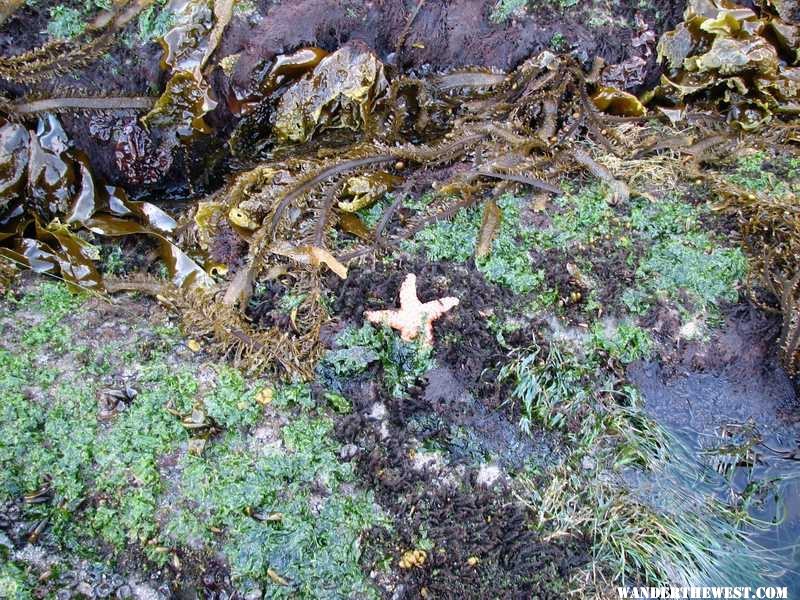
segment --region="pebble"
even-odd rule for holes
[[[485,465],[482,465],[478,473],[476,481],[480,485],[487,487],[491,487],[501,476],[501,470],[496,465],[489,464]]]

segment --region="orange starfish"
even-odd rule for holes
[[[368,321],[374,324],[387,325],[399,331],[403,340],[410,341],[416,338],[422,329],[424,336],[424,341],[428,346],[433,344],[433,336],[432,325],[434,321],[451,309],[459,304],[459,299],[454,297],[447,297],[421,304],[416,291],[416,275],[408,274],[401,287],[399,296],[400,300],[400,310],[366,311],[365,316]]]

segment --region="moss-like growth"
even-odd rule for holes
[[[498,203],[502,216],[501,225],[491,245],[491,250],[487,256],[476,261],[477,267],[489,281],[506,286],[516,293],[523,294],[537,290],[543,282],[544,272],[534,267],[529,252],[536,244],[537,240],[526,237],[520,227],[520,206],[525,200],[507,195],[502,197]],[[429,260],[449,260],[464,262],[471,260],[474,254],[481,221],[481,211],[478,207],[460,210],[452,220],[438,222],[425,228],[417,234],[414,241],[421,245]]]
[[[347,329],[337,339],[338,349],[326,354],[318,369],[321,381],[334,390],[341,390],[342,382],[348,378],[357,376],[365,371],[369,364],[378,361],[382,365],[384,382],[388,391],[396,397],[400,397],[428,371],[434,366],[432,349],[420,341],[404,342],[391,329],[375,327],[366,323],[359,329]]]
[[[75,37],[83,33],[86,27],[86,22],[83,15],[79,10],[63,5],[56,5],[50,9],[50,21],[47,27],[48,34],[53,38],[67,39]]]
[[[170,528],[175,532],[211,543],[209,528],[222,530],[222,547],[240,587],[266,586],[268,596],[278,598],[332,598],[345,596],[374,597],[375,593],[365,582],[359,566],[360,534],[379,520],[368,494],[345,492],[342,485],[354,481],[350,465],[338,461],[338,445],[331,440],[332,423],[329,419],[299,416],[283,428],[279,436],[284,448],[249,448],[239,436],[229,434],[201,457],[185,456],[181,488],[185,508],[175,514]],[[266,576],[268,570],[285,581]]]

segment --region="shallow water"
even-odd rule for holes
[[[669,465],[654,476],[631,473],[625,477],[636,492],[660,508],[687,511],[703,510],[703,505],[712,497],[730,505],[745,507],[756,523],[745,527],[753,558],[740,551],[725,556],[721,570],[732,581],[709,581],[707,585],[780,585],[789,587],[791,598],[800,595],[800,408],[793,384],[771,358],[756,366],[750,360],[735,359],[724,368],[712,373],[686,371],[668,377],[656,362],[632,365],[628,374],[644,396],[646,412],[672,435],[674,453]]]

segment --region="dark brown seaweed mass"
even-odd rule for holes
[[[256,14],[233,17],[215,54],[218,58],[239,54],[238,62],[230,80],[217,68],[209,75],[218,96],[225,101],[235,89],[245,89],[279,56],[305,46],[317,46],[331,52],[350,40],[361,40],[374,50],[380,59],[406,72],[430,73],[462,66],[492,67],[509,71],[530,56],[550,47],[554,38],[563,40],[563,50],[571,50],[588,66],[597,55],[610,64],[624,62],[632,52],[631,42],[638,34],[635,16],[640,12],[656,38],[680,21],[685,2],[677,0],[641,8],[638,2],[614,3],[594,27],[590,22],[594,5],[586,3],[564,12],[554,3],[539,3],[526,15],[498,24],[489,19],[496,2],[427,0],[411,23],[401,49],[395,46],[417,2],[388,0],[369,3],[351,3],[334,0],[302,0],[298,2],[260,2]],[[57,78],[46,85],[43,93],[57,96],[59,91],[84,91],[90,94],[145,96],[163,88],[166,76],[159,68],[161,47],[152,42],[145,44],[113,44],[102,57],[77,73]],[[64,126],[74,143],[90,157],[94,172],[113,184],[134,184],[137,191],[142,188],[138,181],[130,182],[115,159],[114,143],[91,134],[89,123],[93,115],[77,113],[64,117]],[[0,28],[0,56],[17,55],[45,43],[49,16],[47,2],[19,9]],[[235,120],[223,100],[208,119],[219,132],[229,130]],[[16,96],[25,90],[13,80],[0,82],[0,90]],[[648,58],[646,82],[654,83],[658,71],[654,55]],[[135,41],[136,22],[128,25],[125,34]],[[183,175],[179,168],[170,174],[179,180]]]

